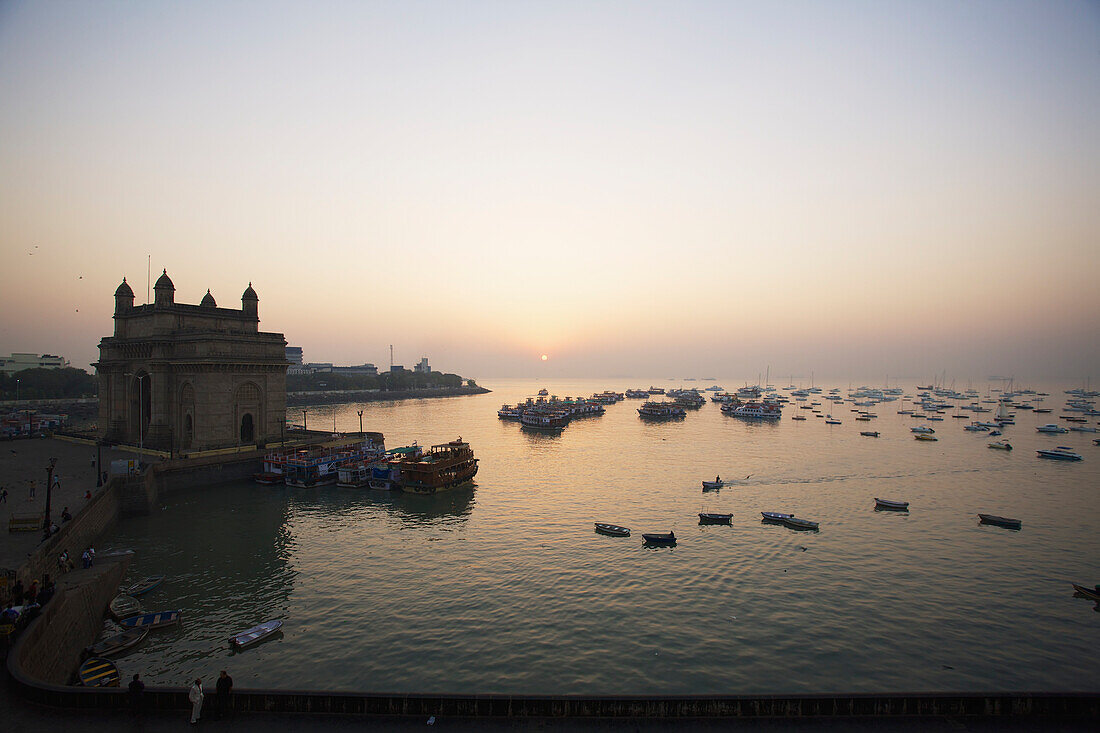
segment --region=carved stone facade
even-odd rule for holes
[[[286,340],[282,334],[258,331],[258,298],[250,283],[243,294],[241,310],[218,308],[209,290],[199,306],[174,303],[174,286],[165,271],[154,286],[154,304],[134,306],[134,294],[125,279],[115,292],[114,335],[100,340],[100,360],[95,366],[99,383],[99,423],[101,436],[111,440],[177,452],[251,445],[279,439],[284,428],[286,395]]]

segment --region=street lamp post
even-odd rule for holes
[[[51,523],[51,504],[53,477],[54,470],[57,460],[56,458],[50,458],[47,468],[47,485],[45,511],[44,516],[43,529],[48,536]]]
[[[303,408],[302,414],[303,418],[303,432],[308,432],[307,411]]]
[[[334,405],[332,409],[333,425],[333,434],[335,435],[337,431],[336,424],[336,408]]]
[[[283,418],[279,418],[280,428],[280,448],[285,447],[285,431],[286,417],[281,417]]]
[[[363,435],[363,426],[362,424],[363,410],[358,410],[359,424],[360,429],[359,433],[361,438]]]
[[[19,401],[20,379],[16,378],[16,399],[17,403]]]

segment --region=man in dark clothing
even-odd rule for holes
[[[216,684],[216,702],[217,718],[225,718],[230,707],[230,699],[233,683],[232,679],[225,670],[222,670]]]
[[[128,684],[130,706],[132,711],[139,711],[142,705],[144,685],[139,678],[139,674],[134,674],[132,681]]]

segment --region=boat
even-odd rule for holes
[[[800,530],[817,530],[819,526],[818,523],[810,520],[798,518],[791,515],[781,520],[784,525],[790,528]]]
[[[105,657],[120,653],[137,645],[149,634],[149,628],[133,628],[109,637],[86,648],[85,653],[91,657]]]
[[[1093,444],[1096,445],[1100,446],[1100,438],[1098,438],[1093,440]]]
[[[805,416],[796,414],[796,415],[792,416],[792,420],[800,421],[804,421],[807,419]]]
[[[1014,447],[1006,440],[999,441],[995,441],[988,444],[988,448],[995,449],[1012,451]]]
[[[964,430],[968,431],[977,432],[987,432],[991,429],[985,425],[975,424],[977,423],[974,423],[964,426]]]
[[[129,628],[140,628],[151,629],[162,628],[174,625],[180,622],[182,615],[182,611],[178,610],[149,613],[142,615],[130,617],[119,622],[122,626]]]
[[[934,429],[928,426],[917,425],[919,426],[911,427],[911,432],[921,434],[931,434],[936,433]]]
[[[982,514],[978,514],[981,523],[985,524],[989,524],[1011,529],[1021,529],[1022,525],[1022,520],[1003,517],[995,515]]]
[[[648,399],[649,395],[649,391],[642,389],[628,389],[625,393],[626,398],[635,399]]]
[[[909,502],[899,501],[879,498],[875,497],[876,509],[882,509],[896,511],[907,511],[909,506]]]
[[[1036,428],[1037,432],[1044,433],[1053,433],[1060,434],[1069,432],[1067,428],[1062,427],[1056,424],[1046,424]]]
[[[674,532],[671,531],[667,533],[659,533],[643,534],[642,536],[645,544],[670,546],[676,544],[676,538]]]
[[[877,431],[861,431],[860,434],[861,436],[878,438],[881,434]]]
[[[935,441],[939,440],[935,436],[927,434],[919,434],[914,436],[915,440],[922,441]]]
[[[988,434],[989,437],[993,437],[1000,436],[1004,433],[998,430],[991,430]]]
[[[548,389],[544,388],[540,388],[542,389],[539,389],[537,394],[540,396],[545,396],[549,395]]]
[[[778,403],[770,402],[750,402],[745,404],[736,406],[731,403],[724,404],[721,409],[723,413],[733,417],[752,419],[756,419],[777,420],[781,418],[781,407]]]
[[[1100,585],[1093,588],[1089,588],[1075,583],[1071,583],[1076,593],[1090,600],[1100,602]]]
[[[124,594],[131,596],[137,596],[148,592],[161,585],[164,580],[165,576],[161,575],[147,577],[130,586],[124,590]]]
[[[596,532],[611,536],[622,537],[626,537],[630,536],[630,528],[608,523],[595,522],[594,524]]]
[[[283,620],[272,620],[260,624],[245,631],[234,634],[229,637],[229,642],[232,647],[238,650],[242,650],[259,643],[277,633],[283,624]]]
[[[1036,451],[1040,457],[1060,460],[1079,461],[1083,459],[1081,455],[1074,452],[1069,448],[1064,446],[1060,446],[1053,449],[1040,449]]]
[[[1036,408],[1032,411],[1037,414],[1048,414],[1052,412],[1052,408]]]
[[[834,418],[830,415],[826,415],[825,424],[835,425],[839,425],[843,422]]]
[[[373,461],[382,458],[385,453],[384,442],[380,433],[367,433],[364,437],[351,440],[339,440],[332,443],[307,446],[296,450],[284,460],[284,479],[287,486],[298,488],[312,488],[336,483],[338,479],[338,469],[342,465]]]
[[[778,522],[780,523],[792,517],[792,514],[774,512],[762,511],[761,514],[764,522]]]
[[[523,413],[523,409],[521,405],[514,405],[503,404],[497,413],[499,419],[519,421],[521,418]]]
[[[372,483],[375,478],[374,471],[375,467],[384,465],[385,461],[381,460],[356,462],[340,466],[337,470],[337,486],[343,488],[373,488]]]
[[[524,429],[537,432],[560,432],[570,423],[570,415],[565,411],[546,408],[537,408],[532,410],[525,410],[521,418],[521,424]]]
[[[653,395],[664,394],[665,392],[664,388],[655,387],[651,385],[647,391],[648,395]]]
[[[120,620],[141,614],[143,609],[139,600],[127,594],[120,594],[113,599],[109,604],[109,611],[116,620]]]
[[[1087,426],[1076,426],[1076,425],[1069,428],[1070,431],[1079,432],[1094,433],[1098,431],[1095,427]]]
[[[78,675],[81,682],[85,687],[120,687],[120,676],[119,671],[113,662],[104,658],[94,657],[86,660],[79,668]]]
[[[671,419],[682,418],[686,416],[686,411],[680,406],[671,402],[660,402],[650,401],[645,403],[642,407],[638,409],[639,417],[647,419]]]
[[[717,480],[715,481],[702,481],[702,486],[703,490],[713,490],[722,488],[726,486],[728,482],[721,480]]]
[[[253,474],[253,480],[257,483],[264,485],[276,485],[284,482],[284,476],[282,472],[266,471],[262,471]]]
[[[730,524],[732,520],[732,513],[721,513],[701,512],[698,514],[699,518],[699,524]]]
[[[389,463],[398,465],[400,470],[398,483],[402,491],[420,494],[432,494],[464,484],[472,480],[478,470],[478,462],[469,444],[460,439],[432,446],[427,452],[416,455],[407,455]]]

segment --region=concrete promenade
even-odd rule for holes
[[[66,506],[74,518],[89,501],[84,498],[87,491],[96,492],[96,467],[93,462],[97,452],[94,444],[59,438],[30,438],[0,442],[0,483],[8,492],[7,502],[0,504],[0,568],[17,570],[42,541],[42,531],[8,532],[11,515],[41,514],[45,511],[47,473],[46,468],[50,458],[57,458],[54,475],[60,477],[60,488],[52,492],[51,517],[61,527],[61,513]],[[102,447],[101,452],[103,470],[109,470],[110,460],[139,457],[136,450]],[[78,565],[83,547],[68,547],[70,554]],[[30,498],[29,487],[32,480],[36,482],[35,496]],[[157,456],[147,455],[142,459],[148,462],[158,462]]]

